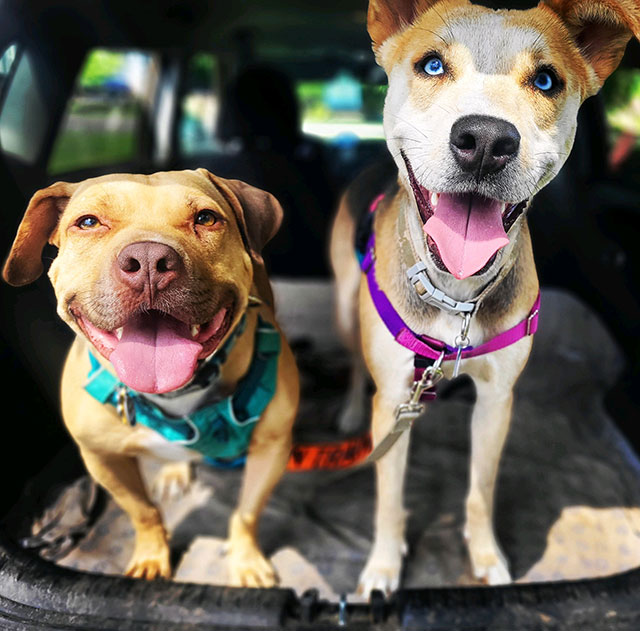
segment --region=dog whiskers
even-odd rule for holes
[[[437,7],[432,7],[432,9],[440,19],[441,19],[449,37],[451,42],[456,41],[456,38],[451,28],[450,22],[444,18],[441,14],[436,8]],[[446,11],[445,14],[446,16]]]
[[[451,42],[442,36],[438,33],[429,29],[422,27],[414,26],[415,30],[418,30],[426,32],[433,35],[438,38],[443,42],[445,46],[450,46],[452,42]]]

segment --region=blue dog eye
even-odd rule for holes
[[[444,66],[442,60],[436,56],[432,56],[425,61],[424,66],[424,71],[431,76],[435,76],[440,75],[444,73]]]
[[[543,71],[537,74],[534,80],[534,86],[542,91],[548,91],[553,88],[555,84],[554,78],[549,72]]]

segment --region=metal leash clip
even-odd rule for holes
[[[466,313],[461,315],[462,321],[461,331],[454,341],[454,343],[457,348],[456,356],[452,378],[456,378],[459,374],[462,352],[464,348],[470,345],[470,340],[468,336],[471,319],[471,313]]]
[[[395,432],[401,432],[410,428],[413,422],[424,410],[424,406],[420,401],[424,392],[434,387],[444,376],[441,366],[445,354],[444,350],[431,366],[426,367],[419,381],[414,381],[412,386],[409,400],[405,403],[401,404],[396,408],[395,415],[396,422],[392,431]]]
[[[379,442],[362,464],[375,462],[388,452],[404,432],[410,429],[413,423],[424,411],[424,405],[420,400],[425,391],[435,386],[444,376],[441,365],[445,355],[445,350],[440,355],[431,366],[426,367],[420,379],[413,382],[409,400],[405,403],[398,405],[395,411],[395,423],[386,436]]]

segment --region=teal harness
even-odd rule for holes
[[[85,389],[89,394],[102,403],[126,408],[126,417],[130,424],[140,423],[159,433],[167,440],[195,450],[202,454],[208,463],[223,467],[241,466],[245,460],[254,426],[275,394],[277,375],[277,367],[281,346],[280,334],[272,325],[259,317],[256,329],[254,353],[251,365],[246,375],[239,383],[234,393],[182,417],[170,416],[141,394],[128,388],[101,365],[94,355],[90,352],[91,367]],[[218,361],[218,367],[225,359],[238,334],[244,330],[244,318],[225,344],[210,361]]]

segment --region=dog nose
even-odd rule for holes
[[[450,144],[451,150],[460,167],[467,173],[475,174],[478,180],[505,167],[505,165],[517,155],[520,144],[520,135],[516,127],[508,121],[490,116],[478,115],[469,115],[458,119],[452,127],[450,135]]]
[[[169,245],[153,242],[137,242],[125,246],[116,257],[116,272],[119,278],[127,285],[132,288],[140,291],[148,287],[152,293],[158,290],[162,290],[180,275],[184,268],[181,256]]]

